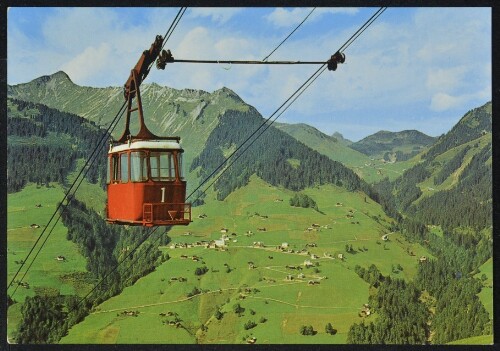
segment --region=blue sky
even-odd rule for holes
[[[388,8],[345,52],[347,59],[335,72],[326,71],[277,121],[289,123],[307,123],[328,134],[338,131],[348,138],[355,141],[381,130],[398,131],[408,129],[416,129],[434,137],[446,132],[468,111],[491,100],[491,8]],[[8,84],[24,83],[41,76],[64,70],[76,84],[95,87],[122,86],[143,50],[149,48],[156,34],[165,34],[179,8],[12,8],[8,9]],[[264,59],[303,19],[312,8],[189,8],[166,45],[177,59]],[[226,85],[267,118],[319,67],[315,66],[236,66],[173,63],[168,65],[165,71],[152,70],[145,83],[156,83],[180,89],[186,88],[199,89],[211,92]],[[317,8],[301,28],[271,56],[269,60],[327,60],[378,8]]]

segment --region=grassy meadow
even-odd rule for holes
[[[193,222],[187,227],[173,227],[170,232],[172,243],[159,249],[169,254],[170,259],[118,295],[102,303],[82,322],[72,328],[61,343],[246,343],[249,338],[256,337],[256,343],[282,344],[307,343],[345,343],[350,325],[361,322],[363,318],[374,320],[378,316],[360,317],[359,313],[368,299],[370,288],[353,270],[357,264],[367,267],[374,262],[383,273],[410,279],[415,274],[419,255],[430,255],[419,245],[407,243],[398,233],[389,233],[386,227],[390,222],[379,206],[362,193],[352,192],[330,185],[307,189],[303,191],[317,202],[319,210],[291,207],[289,201],[294,192],[272,186],[253,175],[249,185],[234,192],[223,201],[212,200],[213,193],[208,193],[206,205],[193,208]],[[227,230],[227,246],[223,250],[193,245],[197,242],[221,239],[223,228]],[[313,336],[304,336],[299,333],[301,325],[312,325],[317,334]],[[329,322],[336,331],[335,335],[325,334],[325,326]],[[207,266],[207,272],[196,276],[195,269]],[[400,263],[404,270],[393,273],[392,266]],[[240,316],[233,311],[236,304],[241,306]],[[223,314],[219,320],[215,316],[217,308]],[[346,245],[352,245],[353,251],[346,254]],[[255,327],[244,329],[249,322],[255,322]],[[170,248],[175,243],[190,246]],[[311,268],[304,265],[305,261],[311,261]],[[388,241],[382,240],[382,235],[388,234]],[[414,256],[407,253],[410,246]],[[276,247],[288,246],[284,251]]]
[[[84,282],[87,278],[86,268],[86,259],[80,254],[76,245],[66,239],[67,230],[60,221],[53,220],[41,238],[42,233],[60,201],[64,196],[63,188],[54,183],[48,187],[31,184],[18,193],[8,194],[7,201],[7,284],[10,283],[36,241],[40,238],[39,242],[35,249],[15,280],[20,281],[38,250],[48,236],[46,243],[22,281],[29,284],[28,287],[18,286],[14,282],[7,292],[17,303],[8,308],[7,317],[8,335],[12,335],[21,319],[21,304],[27,296],[61,294],[65,295],[72,294],[83,295],[87,293],[92,286]],[[55,258],[60,255],[65,257],[65,261],[59,261]],[[31,227],[38,224],[39,228]],[[52,234],[48,235],[52,229]]]

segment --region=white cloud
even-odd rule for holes
[[[102,42],[97,48],[92,46],[86,48],[78,55],[68,62],[62,65],[61,70],[65,71],[70,77],[76,81],[84,83],[92,83],[87,80],[91,79],[98,74],[105,74],[108,69],[112,64],[111,49],[110,45]]]
[[[287,27],[291,26],[296,25],[302,22],[307,15],[311,12],[312,8],[305,8],[301,7],[299,8],[278,8],[265,17],[270,23],[277,27]],[[322,16],[328,14],[354,14],[358,12],[358,9],[354,8],[316,8],[312,13],[308,19],[309,21],[313,21],[318,19]]]
[[[214,22],[219,24],[223,24],[230,20],[234,16],[244,10],[241,8],[189,8],[189,17],[191,18],[204,17],[208,17]]]
[[[435,111],[443,111],[447,110],[451,108],[455,108],[463,103],[463,96],[462,98],[454,96],[449,95],[445,93],[437,93],[432,96],[432,99],[430,107],[430,108]]]
[[[427,88],[431,91],[445,91],[450,92],[454,91],[458,88],[463,86],[466,82],[464,80],[471,67],[467,67],[464,65],[454,67],[431,69],[427,74],[427,79],[426,84]]]

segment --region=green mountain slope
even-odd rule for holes
[[[409,168],[414,165],[416,161],[414,159],[396,162],[387,161],[382,158],[371,157],[351,148],[352,142],[343,138],[340,133],[336,133],[332,136],[328,136],[315,128],[305,124],[293,124],[275,123],[276,127],[292,136],[299,141],[311,148],[333,160],[340,162],[344,165],[351,169],[362,179],[369,183],[373,183],[381,180],[385,178],[394,179],[401,175],[405,169]]]
[[[343,139],[341,135],[335,136],[328,136],[315,128],[305,124],[295,124],[275,123],[274,125],[279,129],[289,134],[299,141],[333,160],[340,162],[349,167],[362,165],[369,162],[369,157],[347,146],[349,142]]]
[[[419,164],[405,171],[404,175],[389,184],[387,180],[376,186],[383,192],[388,192],[393,195],[397,205],[401,210],[406,211],[425,223],[455,227],[461,225],[485,228],[491,226],[492,180],[492,164],[491,103],[487,103],[481,107],[468,112],[449,132],[439,138],[435,145],[421,155]],[[448,211],[434,211],[444,204],[448,207]]]
[[[246,104],[233,92],[229,89],[223,88],[211,93],[199,90],[186,89],[180,90],[146,83],[141,86],[141,94],[146,122],[149,129],[162,136],[181,136],[181,142],[186,148],[184,155],[186,164],[190,164],[193,158],[201,152],[212,129],[217,125],[219,117],[227,110],[248,111],[250,106]],[[75,85],[64,72],[58,72],[52,75],[40,77],[28,83],[8,86],[8,97],[43,104],[51,108],[81,116],[95,123],[103,128],[107,128],[124,102],[122,89],[118,87],[98,88],[86,87]],[[122,118],[116,129],[111,133],[116,139],[123,133],[124,118]],[[138,130],[138,119],[137,114],[133,114],[131,120],[131,132],[135,134]],[[190,184],[198,182],[188,174],[188,180]]]
[[[187,169],[188,191],[221,163],[248,134],[263,122],[262,116],[252,107],[246,104],[231,90],[224,88],[212,93],[187,89],[181,91],[152,84],[143,84],[141,94],[148,127],[156,133],[163,135],[167,133],[180,136],[185,148],[185,164]],[[295,139],[271,127],[243,158],[233,167],[242,167],[237,164],[254,164],[257,168],[243,170],[239,169],[228,172],[219,180],[216,186],[224,197],[237,186],[243,185],[251,174],[256,172],[268,180],[289,177],[280,183],[286,187],[299,189],[317,182],[321,183],[328,182],[344,183],[349,189],[358,189],[360,185],[356,175],[341,165],[318,154],[312,150],[296,143]],[[119,88],[93,88],[76,86],[63,71],[52,75],[38,78],[28,83],[8,87],[9,97],[27,101],[34,101],[62,111],[80,115],[102,126],[107,126],[123,101]],[[292,145],[296,151],[283,158],[283,150]],[[263,154],[267,159],[265,164],[254,161]],[[273,148],[272,139],[277,136],[281,144]],[[130,128],[134,133],[135,121]],[[345,152],[356,154],[344,147]],[[276,168],[282,169],[277,177]],[[194,169],[201,166],[201,170],[194,172]],[[296,156],[299,149],[301,156]],[[120,134],[114,131],[115,137]],[[266,164],[273,164],[271,168]]]
[[[372,157],[379,158],[383,158],[387,161],[402,161],[411,158],[420,152],[426,147],[432,144],[435,140],[435,138],[415,130],[407,130],[399,132],[380,131],[361,140],[350,145],[351,148]]]
[[[304,193],[315,199],[322,213],[310,208],[291,207],[288,201],[294,195],[293,191],[273,186],[252,175],[248,185],[233,192],[223,201],[216,201],[210,196],[205,204],[194,209],[195,221],[187,228],[175,227],[169,234],[173,241],[160,249],[171,257],[153,272],[119,295],[101,304],[81,323],[72,328],[61,343],[196,343],[210,344],[229,343],[244,344],[252,336],[260,343],[322,343],[329,344],[345,343],[349,326],[355,322],[375,320],[376,316],[361,317],[359,313],[370,294],[370,285],[358,276],[354,269],[357,265],[367,268],[374,262],[383,274],[411,280],[417,270],[419,256],[429,254],[421,245],[408,243],[399,233],[391,234],[391,240],[382,245],[380,241],[391,221],[383,212],[380,206],[373,201],[365,202],[365,195],[360,192],[346,192],[344,188],[328,185],[305,189]],[[224,249],[206,248],[204,244],[225,236],[228,238]],[[311,325],[317,333],[314,337],[300,335],[299,330],[302,324]],[[334,335],[325,334],[325,325],[330,322],[337,331]],[[205,266],[209,269],[204,274],[196,275],[196,268]],[[394,262],[401,263],[402,270],[396,272],[392,270]],[[237,303],[244,309],[239,316],[233,309]],[[127,316],[123,311],[138,311],[137,317]],[[245,329],[249,320],[255,322],[255,327]],[[141,326],[148,325],[147,331],[136,333]],[[411,247],[416,257],[407,253],[406,247]],[[170,321],[179,321],[179,326],[170,325]],[[346,244],[354,249],[346,253]],[[319,227],[309,230],[315,222]],[[227,228],[227,233],[221,233],[221,228]],[[345,217],[352,212],[353,218]],[[178,281],[181,276],[187,281]],[[193,260],[196,255],[200,261]]]

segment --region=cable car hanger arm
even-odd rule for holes
[[[345,54],[341,52],[337,51],[335,54],[331,55],[330,59],[326,61],[282,61],[238,60],[204,60],[182,59],[175,59],[171,54],[170,50],[163,50],[159,56],[157,62],[157,67],[160,69],[164,69],[167,63],[193,63],[216,64],[257,64],[272,65],[295,64],[328,64],[328,70],[335,70],[338,63],[345,63]]]
[[[124,86],[124,91],[125,99],[128,99],[130,93],[131,98],[135,97],[135,92],[142,82],[147,76],[149,73],[152,63],[156,60],[160,53],[163,42],[163,38],[161,35],[157,35],[149,50],[145,50],[142,54],[132,71],[129,77]],[[137,75],[134,79],[134,72]]]

